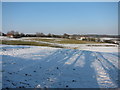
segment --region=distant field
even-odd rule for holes
[[[99,42],[86,41],[78,40],[71,39],[59,38],[47,38],[33,37],[28,37],[26,38],[16,38],[18,39],[14,38],[8,38],[2,39],[2,43],[1,41],[0,44],[11,45],[23,45],[38,46],[52,47],[59,48],[64,48],[77,49],[81,47],[82,46],[75,46],[80,44],[84,45],[82,44],[103,44]],[[74,44],[77,44],[73,46],[70,46]],[[68,45],[69,44],[71,45]]]
[[[57,43],[66,44],[85,44],[94,43],[92,44],[96,43],[100,43],[98,42],[86,41],[79,40],[67,39],[63,39],[65,40],[57,41]]]
[[[27,40],[34,40],[39,41],[50,42],[54,42],[56,40],[54,39],[48,39],[42,38],[44,39],[40,38],[35,38],[33,39],[24,39]]]
[[[54,39],[49,39],[45,38],[47,39],[43,38],[36,38],[32,39],[25,39],[28,40],[32,40],[41,41],[53,43],[66,44],[87,44],[92,43],[90,44],[100,43],[100,42],[86,41],[79,40],[69,39],[60,39],[62,38],[58,39],[60,38]]]
[[[24,45],[37,46],[46,46],[50,47],[63,48],[62,46],[53,45],[46,43],[40,43],[31,41],[27,41],[13,40],[2,40],[2,42],[0,42],[0,44],[11,45]]]

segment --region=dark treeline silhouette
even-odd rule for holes
[[[120,35],[104,35],[90,34],[83,35],[77,34],[72,34],[72,35],[65,33],[62,35],[58,35],[50,33],[46,35],[46,34],[39,32],[34,33],[36,34],[27,34],[21,33],[17,31],[11,30],[13,31],[9,31],[6,33],[0,32],[0,36],[5,36],[17,38],[24,37],[48,37],[61,38],[75,39],[77,39],[81,37],[86,37],[99,38],[120,38]]]
[[[43,33],[37,32],[34,34],[27,34],[21,33],[17,31],[11,30],[13,31],[9,31],[6,33],[0,32],[0,36],[4,36],[16,38],[25,37],[48,37],[61,38],[69,38],[69,35],[65,33],[64,35],[60,35],[52,34],[51,33],[47,34],[47,35]]]

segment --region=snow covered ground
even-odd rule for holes
[[[78,49],[65,49],[48,47],[30,46],[4,45],[0,46],[2,50],[0,53],[0,56],[2,56],[2,61],[1,59],[0,63],[2,63],[2,70],[0,73],[2,73],[2,87],[5,88],[45,88],[43,87],[50,88],[117,88],[119,80],[118,79],[118,69],[119,71],[118,63],[119,57],[120,57],[118,53],[118,47],[82,47]]]

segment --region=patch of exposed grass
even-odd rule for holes
[[[50,47],[60,48],[64,48],[66,47],[54,45],[50,45]]]
[[[12,40],[2,40],[2,42],[0,42],[0,44],[13,45],[25,45],[38,46],[44,46],[51,47],[60,48],[64,48],[61,46],[53,45],[45,43],[41,43],[30,41],[26,41]]]
[[[11,45],[28,45],[41,46],[45,46],[49,44],[43,44],[35,42],[30,42],[32,41],[28,42],[30,41],[25,41],[13,40],[2,40],[2,44]]]
[[[64,44],[85,44],[94,43],[92,44],[97,43],[99,42],[86,41],[79,40],[69,39],[65,39],[60,41],[56,41],[57,43]]]

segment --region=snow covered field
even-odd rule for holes
[[[118,69],[119,71],[118,62],[118,58],[120,57],[118,54],[118,47],[81,47],[78,49],[65,49],[48,47],[28,46],[7,45],[2,45],[0,46],[2,50],[0,53],[0,56],[2,56],[2,61],[0,61],[1,64],[2,62],[2,70],[0,73],[2,72],[2,87],[5,88],[45,88],[43,87],[50,88],[117,88],[119,80],[118,79]]]

